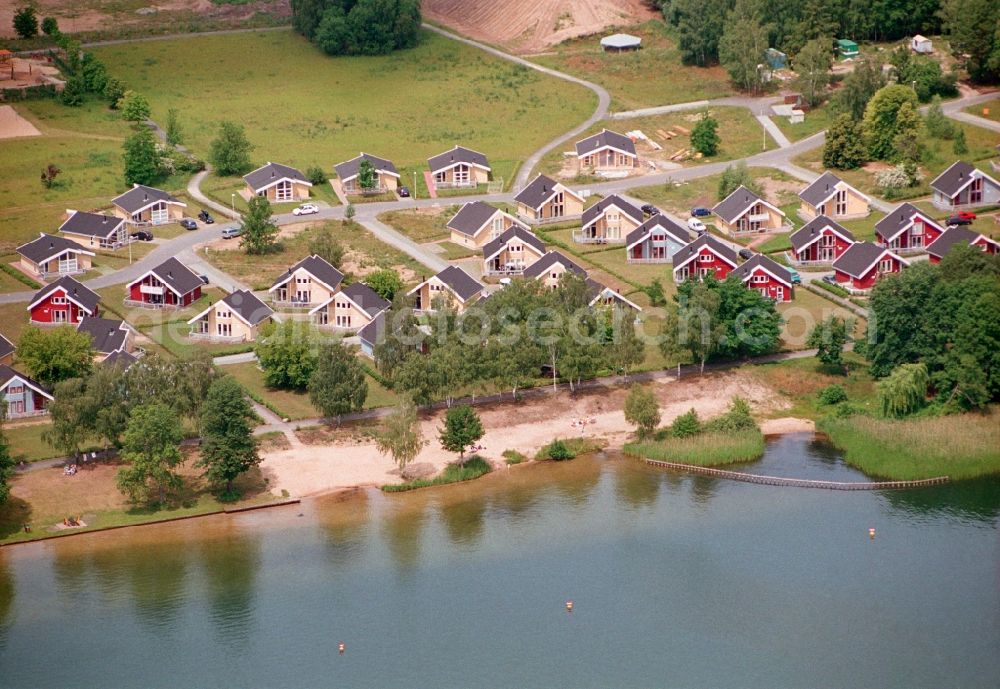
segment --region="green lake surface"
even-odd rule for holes
[[[851,492],[766,486],[665,472],[610,452],[566,462],[511,468],[467,484],[389,495],[371,489],[315,499],[285,508],[92,534],[0,549],[0,687],[13,689],[240,688],[693,688],[997,688],[1000,682],[1000,480],[980,480],[911,491]],[[810,478],[865,480],[828,445],[802,433],[769,440],[765,457],[745,470]]]

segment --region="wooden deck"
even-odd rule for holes
[[[842,482],[766,476],[679,463],[648,459],[643,459],[646,463],[652,466],[746,482],[767,485],[825,489],[832,490],[877,490],[915,488],[942,484],[949,481],[949,477],[945,476],[919,480],[868,482]]]

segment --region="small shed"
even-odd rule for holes
[[[787,68],[788,61],[785,53],[773,48],[768,48],[765,54],[765,59],[770,69],[774,70]]]
[[[911,39],[910,46],[913,51],[920,54],[931,54],[933,51],[932,41],[929,39],[918,34]]]
[[[847,59],[857,57],[860,51],[857,43],[848,39],[837,39],[837,49],[839,54],[842,59]]]
[[[641,47],[641,38],[633,35],[618,33],[601,39],[600,43],[605,52],[619,52],[639,50]]]

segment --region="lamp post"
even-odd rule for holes
[[[236,215],[235,210],[235,193],[231,193],[231,203],[232,211],[234,219],[235,219]]]
[[[417,171],[414,169],[413,174],[414,180],[412,194],[413,200],[416,201],[417,195]]]

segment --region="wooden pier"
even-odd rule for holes
[[[643,459],[646,463],[652,466],[721,478],[765,485],[813,488],[832,490],[878,490],[916,488],[943,484],[949,482],[949,477],[944,476],[918,480],[865,482],[842,482],[779,477],[753,474],[687,464],[648,459]]]

